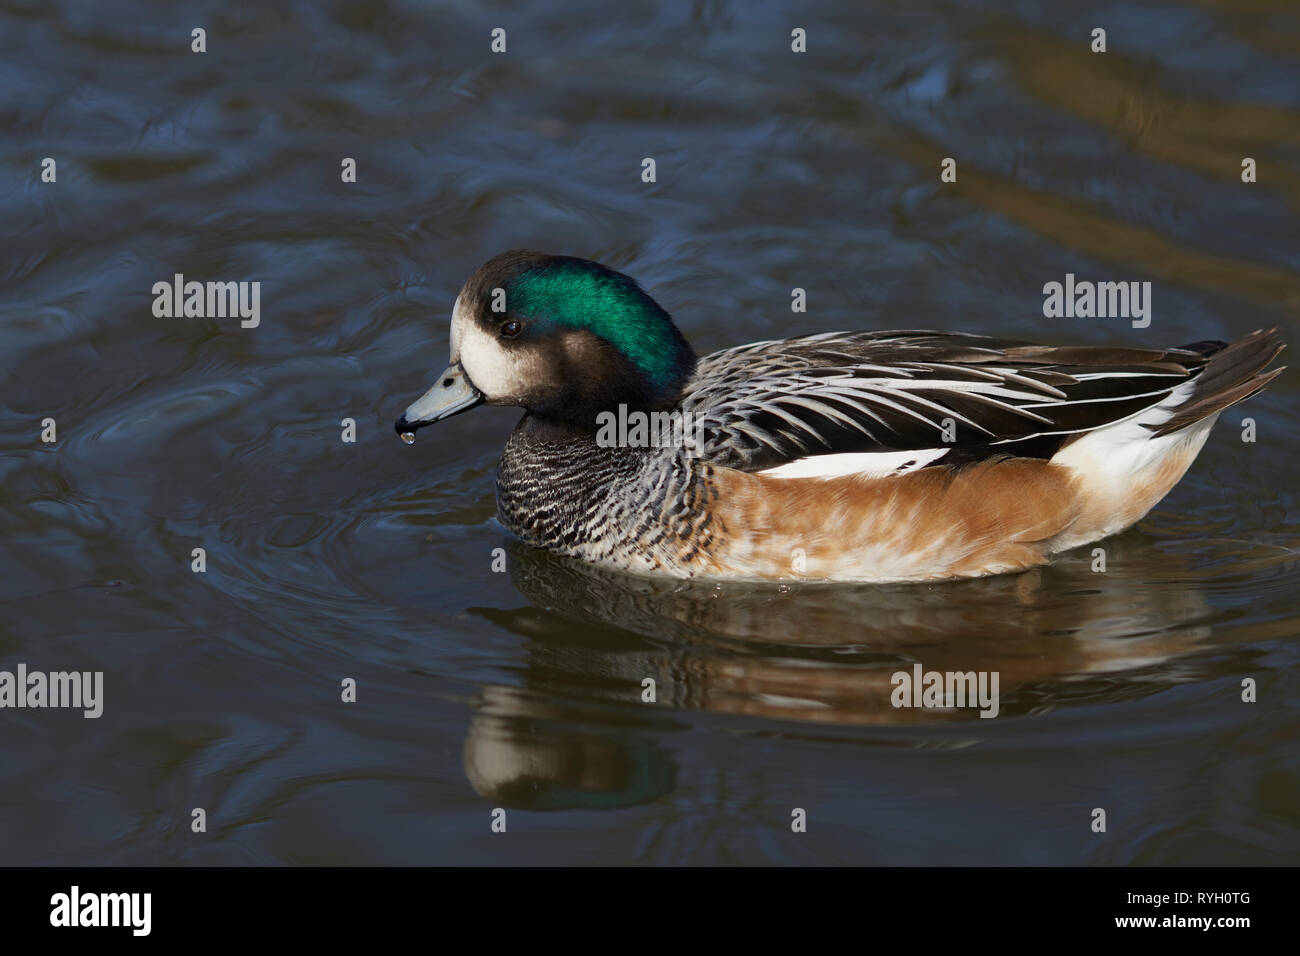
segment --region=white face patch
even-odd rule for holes
[[[455,365],[459,360],[459,344],[462,327],[466,324],[466,319],[464,314],[463,295],[459,293],[453,307],[453,317],[449,332],[450,344],[450,363]]]
[[[464,301],[459,295],[454,306],[450,334],[450,358],[452,364],[459,362],[471,382],[489,401],[509,401],[518,397],[533,379],[535,361],[527,352],[506,349],[495,335],[480,328]]]

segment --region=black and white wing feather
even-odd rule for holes
[[[745,345],[703,357],[679,405],[703,422],[704,458],[714,463],[753,472],[816,456],[868,452],[940,450],[921,459],[930,463],[962,463],[1002,452],[1048,458],[1071,437],[1138,414],[1169,399],[1174,390],[1199,374],[1218,342],[1167,351],[1100,347],[1048,347],[975,335],[926,331],[831,333]]]

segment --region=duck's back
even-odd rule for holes
[[[997,455],[1049,459],[1080,437],[1137,417],[1169,430],[1189,425],[1262,388],[1277,372],[1261,372],[1282,347],[1275,330],[1253,334],[1233,344],[1207,342],[1170,350],[1099,347],[1053,347],[967,334],[920,331],[823,334],[749,345],[717,352],[702,359],[683,396],[680,407],[703,420],[707,461],[751,472],[773,471],[793,476],[881,471],[870,456],[915,467],[969,464]],[[1202,377],[1213,362],[1216,373]]]

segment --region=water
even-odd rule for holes
[[[512,544],[494,519],[493,466],[518,412],[484,407],[402,444],[391,424],[445,366],[450,305],[465,276],[493,254],[519,246],[593,257],[640,278],[701,350],[820,330],[933,327],[1074,343],[1173,345],[1281,324],[1295,348],[1300,307],[1300,18],[1286,3],[691,4],[506,7],[424,3],[176,4],[14,1],[0,13],[0,404],[0,668],[103,670],[105,712],[0,711],[0,863],[814,863],[1283,864],[1300,848],[1297,376],[1293,373],[1224,418],[1184,482],[1136,529],[1106,543],[1107,572],[1095,574],[1088,548],[1023,576],[928,586],[783,588],[655,582],[595,570]],[[1000,672],[1000,716],[891,708],[890,674],[924,668]],[[1042,285],[1065,277],[1153,282],[1153,322],[1042,317]],[[260,320],[154,317],[152,286],[179,273],[194,281],[260,281]],[[1106,26],[1110,53],[1088,51],[1091,25]],[[942,158],[958,159],[958,182],[939,183]],[[808,54],[789,51],[793,27],[808,30]],[[507,808],[508,833],[490,833],[492,808]],[[188,52],[193,27],[207,29],[207,53]],[[791,288],[807,289],[808,313],[791,313]],[[488,52],[496,26],[507,28],[507,54]],[[1240,182],[1244,156],[1257,160],[1259,183]],[[808,811],[807,833],[790,832],[792,809]],[[57,183],[40,182],[45,156],[57,159]],[[340,182],[343,158],[357,160],[357,183]],[[657,183],[640,182],[644,157],[656,159]],[[57,443],[40,442],[44,418],[56,419]],[[1095,807],[1107,810],[1107,833],[1090,831]],[[1258,703],[1241,702],[1243,678],[1256,681]],[[656,681],[657,704],[640,702],[645,678]]]

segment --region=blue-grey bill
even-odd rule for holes
[[[474,407],[484,401],[484,397],[470,382],[459,364],[452,364],[439,376],[434,386],[407,408],[394,427],[406,444],[414,443],[414,432],[419,428],[445,419]]]

